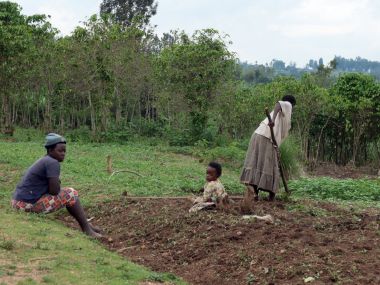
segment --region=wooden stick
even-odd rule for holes
[[[111,155],[108,155],[107,158],[107,172],[110,174],[112,174],[113,170],[112,172],[112,159]]]
[[[290,194],[290,190],[288,188],[287,181],[286,181],[283,169],[281,162],[279,149],[274,134],[272,123],[272,121],[268,108],[265,108],[265,112],[269,122],[270,132],[271,132],[272,142],[275,148],[276,148],[276,152],[277,156],[279,169],[280,173],[286,193]]]
[[[108,179],[108,181],[116,174],[123,172],[125,172],[129,173],[134,174],[140,177],[144,177],[142,175],[134,171],[128,170],[117,170],[119,171],[114,171],[110,176]]]
[[[109,176],[108,181],[116,174],[123,172],[131,173],[141,177],[143,177],[142,175],[134,171],[130,170],[123,170],[113,171],[112,164],[112,159],[111,155],[108,155],[107,158],[107,171],[110,175],[110,178]]]
[[[27,260],[30,262],[38,261],[42,260],[46,260],[53,259],[57,256],[44,256],[42,257],[34,258]]]
[[[123,198],[134,200],[132,199],[141,200],[146,200],[153,199],[151,200],[169,199],[173,200],[186,199],[191,199],[195,197],[187,196],[167,196],[169,197],[161,196],[126,196]],[[230,196],[228,197],[235,200],[239,200],[244,198],[241,196]]]

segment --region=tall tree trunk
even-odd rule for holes
[[[90,110],[91,129],[93,135],[95,135],[96,131],[96,122],[95,111],[92,102],[91,94],[89,91],[88,95],[88,99]]]
[[[120,124],[121,119],[122,115],[121,108],[121,100],[118,88],[115,86],[114,92],[115,94],[115,102],[116,100],[115,109],[116,107],[115,114],[115,122],[117,126]]]

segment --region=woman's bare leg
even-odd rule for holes
[[[83,207],[81,205],[79,198],[78,198],[73,206],[68,206],[66,207],[69,213],[76,219],[84,233],[92,237],[98,238],[103,237],[93,229],[90,224],[87,220]]]

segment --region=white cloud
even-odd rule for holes
[[[281,12],[278,23],[269,27],[271,31],[279,32],[287,37],[304,37],[337,36],[347,36],[356,32],[362,25],[362,21],[368,19],[370,13],[368,8],[369,4],[368,0],[359,1],[355,0],[305,0],[298,1],[298,5],[286,11]]]
[[[269,29],[275,32],[281,32],[284,36],[292,38],[303,37],[329,36],[347,35],[353,32],[353,25],[337,25],[331,26],[333,25],[313,24],[308,24],[298,25],[292,24],[294,25],[273,25],[269,26]]]
[[[24,0],[12,0],[19,4],[23,9],[23,13],[28,15],[35,14],[45,14],[51,16],[50,21],[54,27],[58,28],[62,34],[66,35],[71,33],[74,29],[89,17],[89,16],[98,12],[101,0],[92,1],[90,0],[79,1],[71,0],[56,0],[52,1],[46,0],[36,0],[32,1]]]

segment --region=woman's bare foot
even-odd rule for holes
[[[259,190],[257,186],[251,185],[251,186],[253,189],[254,194],[253,196],[253,200],[255,201],[259,201]]]
[[[103,236],[99,233],[97,233],[97,232],[93,230],[93,229],[90,225],[84,229],[83,230],[84,233],[89,236],[95,238],[102,238]]]
[[[95,226],[90,223],[89,224],[93,231],[95,231],[97,233],[101,233],[102,231],[99,227]]]

